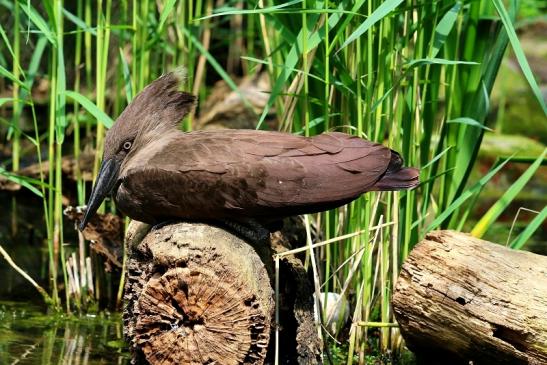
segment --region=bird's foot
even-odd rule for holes
[[[223,219],[219,222],[231,231],[245,240],[251,243],[262,244],[269,244],[270,236],[270,231],[264,227],[261,223],[253,219],[249,219],[242,221],[236,221]]]

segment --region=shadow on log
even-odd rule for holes
[[[412,251],[402,267],[393,298],[394,312],[407,345],[426,364],[547,364],[547,257],[508,248],[453,231],[438,231],[431,233]]]
[[[124,330],[131,347],[134,363],[167,364],[257,364],[272,363],[273,357],[274,305],[272,255],[272,247],[260,247],[254,248],[239,238],[219,228],[199,223],[180,223],[149,231],[149,226],[135,221],[130,224],[126,237],[126,246],[128,251],[127,278],[125,289]],[[284,363],[319,364],[320,344],[314,331],[309,337],[309,329],[314,328],[311,289],[307,292],[298,290],[301,280],[293,280],[291,294],[308,297],[308,305],[301,305],[299,299],[292,299],[285,295],[282,300],[290,314],[282,313],[282,317],[294,323],[284,323],[281,337],[285,344],[291,343],[287,337],[292,337],[292,350],[281,344],[281,350],[284,354]],[[290,265],[289,271],[298,269],[297,265]],[[297,335],[303,331],[308,332],[306,336]]]

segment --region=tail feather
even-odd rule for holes
[[[396,152],[392,150],[391,160],[385,173],[375,184],[372,190],[383,191],[405,190],[415,188],[419,183],[419,171],[417,168],[407,167],[403,167],[404,162],[401,156]]]

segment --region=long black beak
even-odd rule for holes
[[[108,160],[103,161],[93,188],[91,194],[84,217],[79,226],[79,230],[83,231],[91,217],[94,215],[107,195],[111,193],[116,184],[118,177],[121,163],[112,158]]]

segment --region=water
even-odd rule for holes
[[[121,314],[116,313],[102,312],[98,314],[71,315],[48,312],[40,296],[32,286],[0,258],[0,365],[46,365],[50,364],[67,365],[130,364],[127,346],[123,341]],[[14,235],[11,224],[13,216],[12,194],[0,191],[0,200],[2,207],[0,211],[0,243],[20,267],[44,287],[48,287],[48,262],[41,199],[31,194],[17,193],[17,230]],[[73,230],[67,229],[66,249],[68,253],[76,248],[76,239]]]
[[[123,341],[121,318],[119,314],[110,314],[71,316],[59,314],[49,314],[41,307],[36,304],[25,302],[0,301],[0,365],[29,365],[39,364],[43,365],[56,364],[70,365],[129,364],[130,357],[126,346]]]

